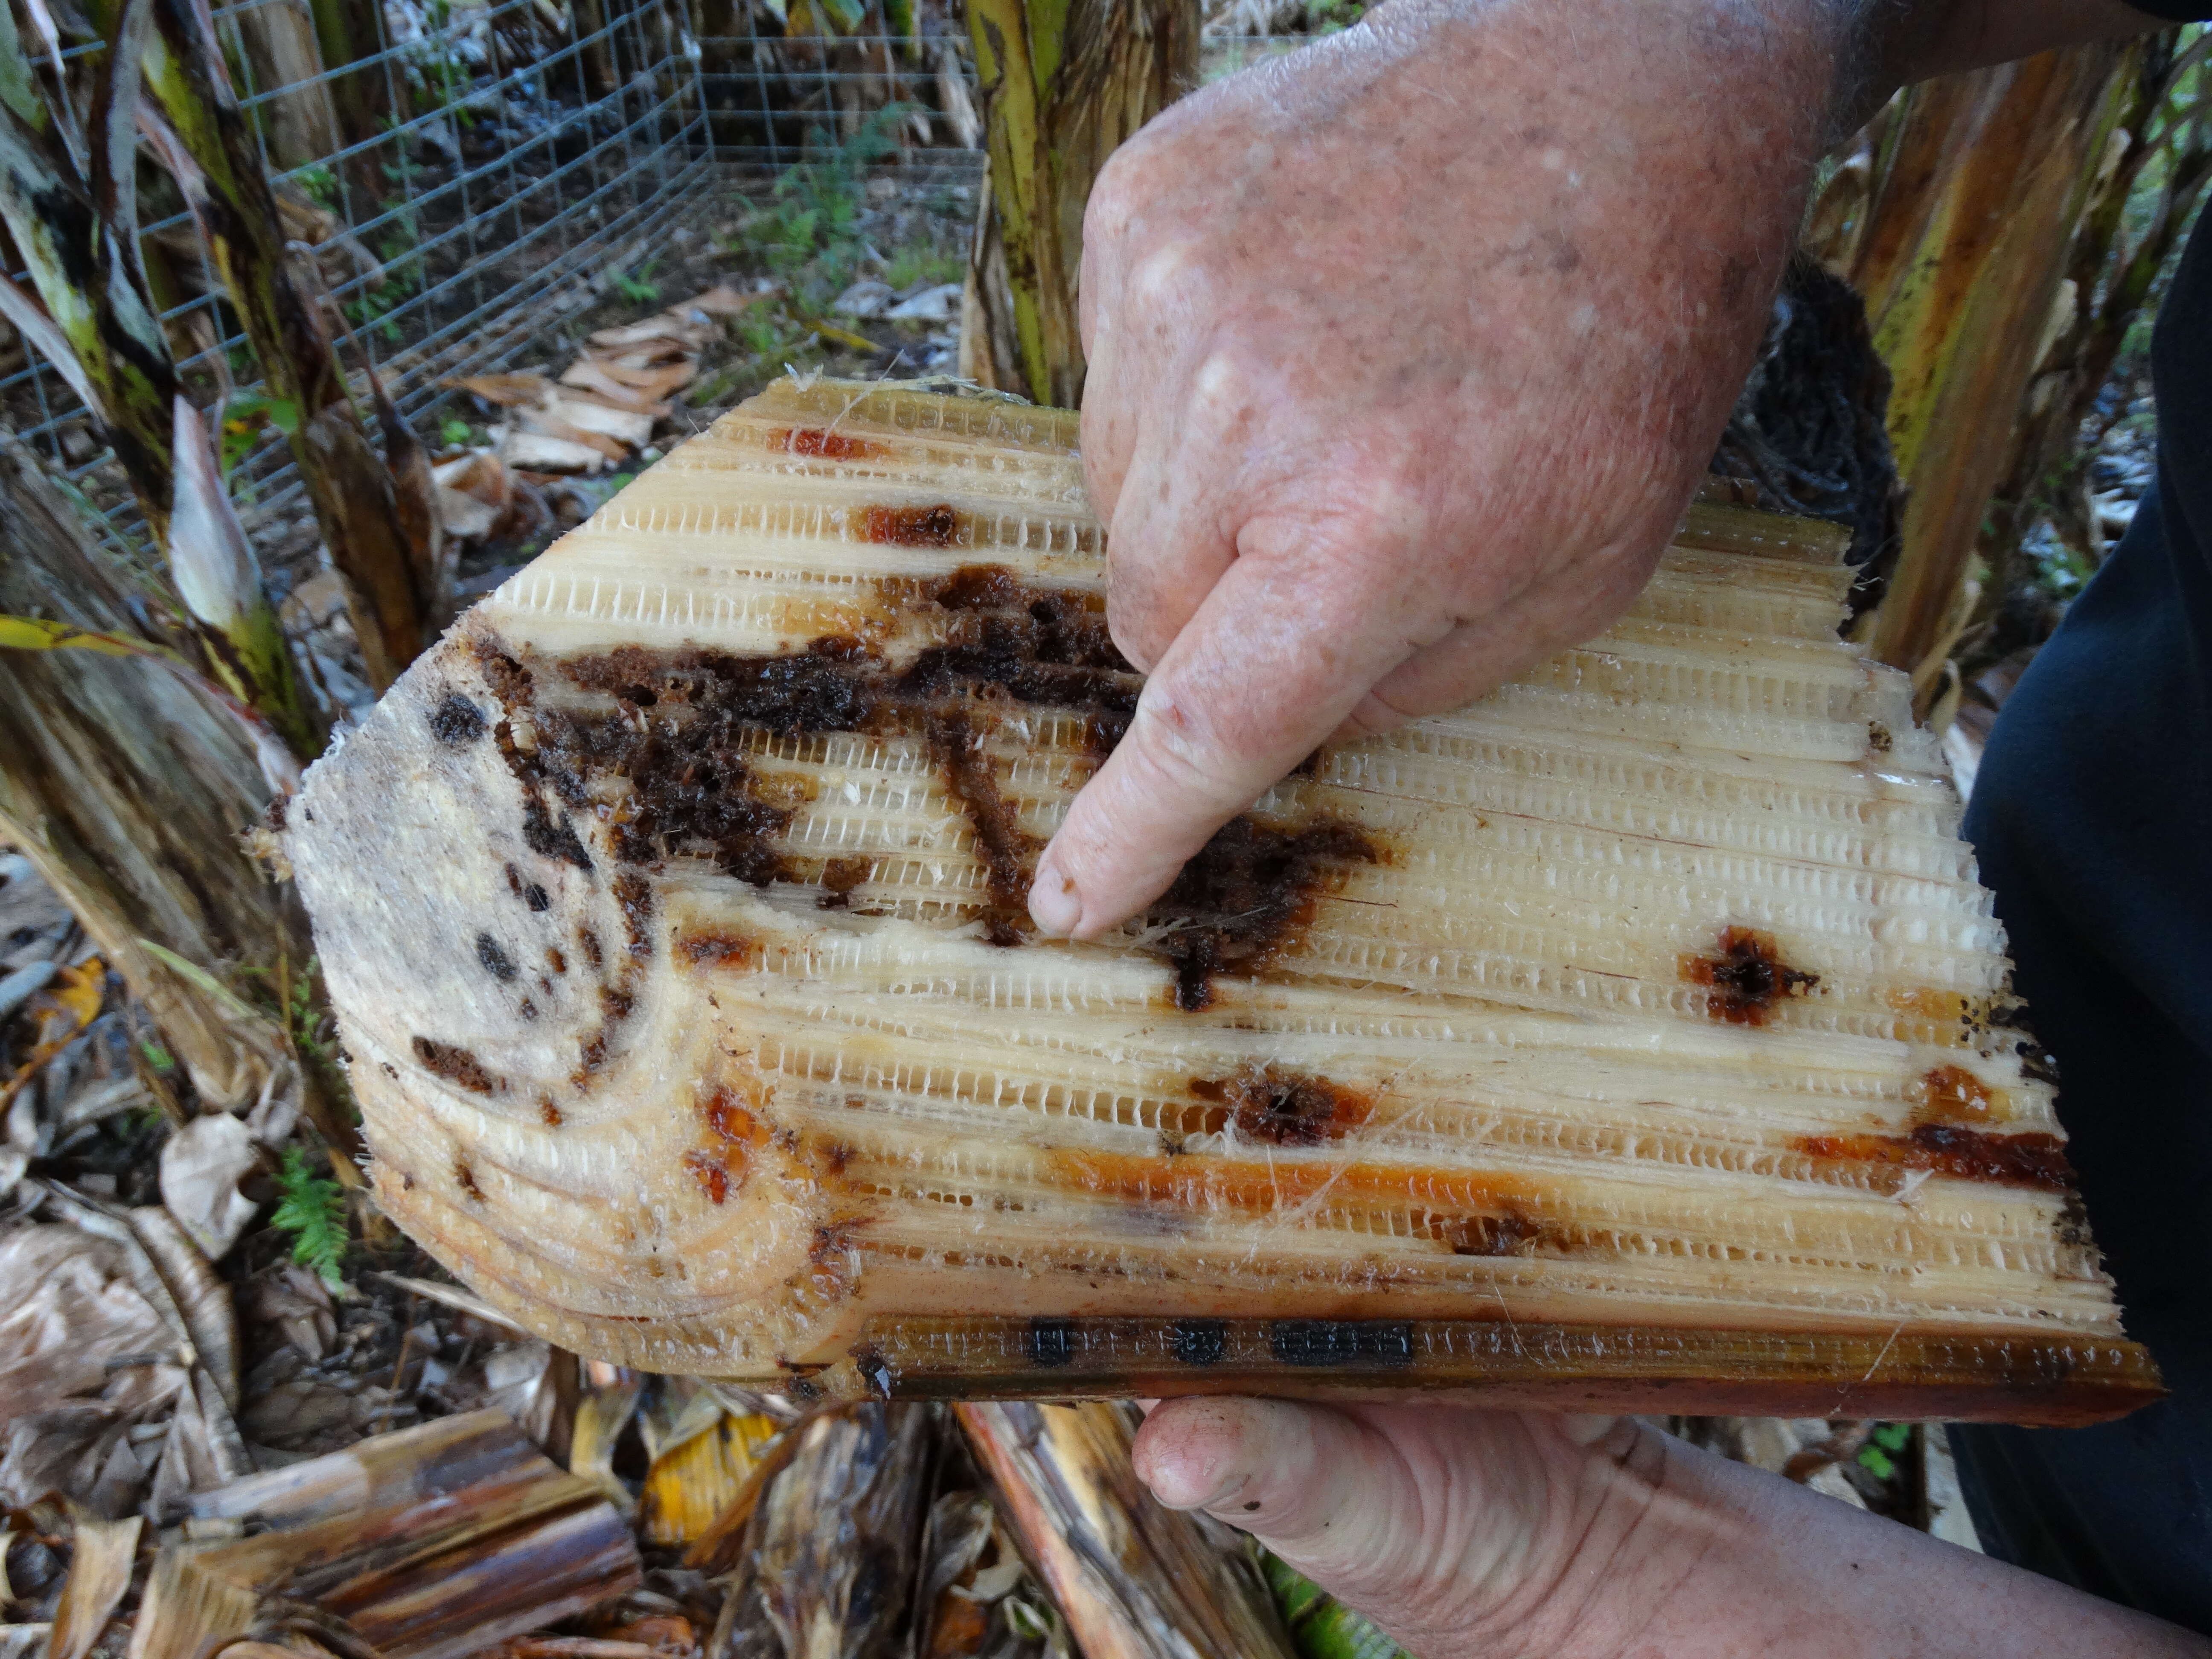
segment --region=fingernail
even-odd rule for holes
[[[1039,927],[1048,934],[1064,937],[1073,933],[1082,915],[1082,898],[1073,879],[1062,874],[1048,856],[1041,865],[1028,898],[1030,913]]]

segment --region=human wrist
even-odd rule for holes
[[[1621,1659],[1623,1656],[1669,1651],[1651,1638],[1670,1627],[1682,1602],[1701,1602],[1728,1569],[1716,1565],[1758,1559],[1774,1520],[1765,1483],[1735,1479],[1746,1473],[1636,1419],[1620,1419],[1607,1435],[1588,1444],[1581,1473],[1583,1527],[1553,1573],[1528,1578],[1480,1639],[1463,1647],[1469,1658]],[[1453,1650],[1438,1647],[1437,1659]]]

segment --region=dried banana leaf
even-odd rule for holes
[[[727,1412],[713,1395],[703,1390],[690,1395],[665,1431],[656,1422],[660,1402],[642,1419],[650,1462],[640,1498],[640,1531],[646,1543],[667,1546],[696,1542],[735,1503],[784,1425],[760,1413]]]
[[[1701,506],[1620,623],[1462,711],[1324,751],[1219,834],[1146,918],[1090,945],[1035,937],[1022,900],[1038,849],[1127,720],[1139,686],[1104,628],[1103,534],[1084,502],[1073,415],[882,386],[784,380],[681,447],[472,611],[307,781],[283,840],[314,922],[387,1212],[510,1317],[568,1348],[633,1366],[848,1394],[1470,1390],[1498,1403],[1714,1413],[2093,1419],[2155,1397],[2155,1369],[2124,1337],[2066,1166],[2051,1069],[2021,1030],[2002,944],[1933,744],[1911,723],[1905,681],[1834,637],[1850,573],[1831,526]]]
[[[754,1513],[706,1659],[892,1659],[909,1618],[908,1601],[939,1427],[936,1407],[866,1403],[823,1414],[789,1431],[796,1441],[790,1459],[771,1477]]]
[[[305,1607],[386,1659],[453,1659],[578,1613],[640,1584],[642,1567],[629,1526],[588,1482],[560,1471],[501,1413],[489,1409],[366,1440],[346,1450],[250,1477],[185,1500],[191,1518],[254,1528],[253,1534],[229,1543],[167,1542],[156,1559],[135,1627],[129,1659],[194,1659],[252,1631],[269,1609]]]
[[[49,1659],[83,1659],[100,1638],[130,1584],[143,1520],[138,1515],[109,1521],[80,1514],[74,1516],[71,1568],[55,1611]]]
[[[946,1491],[933,1502],[923,1534],[908,1647],[909,1659],[1066,1659],[1069,1650],[1064,1624],[1047,1595],[1030,1577],[1016,1544],[1006,1533],[994,1500],[979,1491]]]

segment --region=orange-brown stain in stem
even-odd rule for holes
[[[813,1270],[807,1277],[815,1291],[830,1299],[841,1299],[850,1292],[857,1267],[852,1258],[860,1223],[851,1220],[845,1220],[816,1228],[809,1251],[809,1261]]]
[[[1968,999],[1959,992],[1930,988],[1894,988],[1887,994],[1886,1000],[1895,1012],[1920,1017],[1941,1024],[1955,1024],[1966,1019],[1970,1006]]]
[[[770,447],[793,454],[835,460],[853,460],[876,458],[885,452],[880,444],[826,428],[794,428],[783,429],[771,435]]]
[[[2071,1192],[2075,1183],[2059,1136],[2041,1132],[1997,1136],[1966,1127],[1926,1122],[1905,1135],[1854,1134],[1802,1137],[1791,1143],[1796,1151],[1818,1160],[1865,1164],[1896,1170],[1923,1170],[1952,1178],[2058,1192]]]
[[[757,940],[731,933],[713,933],[690,936],[681,940],[677,950],[692,965],[737,969],[757,965],[763,951]]]
[[[1375,1103],[1369,1094],[1324,1079],[1273,1065],[1249,1066],[1226,1079],[1194,1079],[1189,1085],[1194,1095],[1226,1109],[1206,1115],[1202,1128],[1216,1133],[1225,1125],[1232,1124],[1240,1138],[1281,1146],[1309,1146],[1341,1139],[1364,1126],[1372,1115]]]
[[[729,1145],[757,1147],[768,1146],[772,1133],[732,1089],[718,1085],[700,1103],[699,1110],[704,1126],[718,1140]]]
[[[949,502],[933,505],[902,507],[872,505],[862,509],[859,526],[862,538],[869,542],[908,546],[945,548],[952,546],[959,528],[958,514]]]
[[[1562,1243],[1559,1231],[1516,1207],[1509,1206],[1498,1214],[1475,1216],[1444,1222],[1438,1235],[1455,1255],[1488,1257],[1532,1255],[1540,1243],[1558,1245]]]
[[[817,899],[817,907],[825,909],[842,909],[848,907],[852,890],[867,879],[873,870],[873,860],[864,857],[831,859],[825,862],[822,878],[823,891]]]
[[[1373,836],[1351,824],[1322,814],[1299,828],[1281,828],[1241,817],[1223,826],[1186,865],[1169,889],[1146,912],[1146,922],[1173,924],[1154,948],[1175,965],[1174,1005],[1184,1012],[1201,1012],[1213,1001],[1213,980],[1218,974],[1253,975],[1298,942],[1319,910],[1320,901],[1358,865],[1382,863],[1385,848]]]
[[[2003,1122],[2011,1116],[2007,1092],[1987,1085],[1973,1073],[1960,1066],[1946,1065],[1932,1068],[1919,1079],[1915,1090],[1918,1098],[1913,1115],[1916,1125],[1942,1124],[1977,1127]]]
[[[722,1157],[700,1148],[685,1152],[683,1160],[684,1166],[712,1203],[720,1206],[726,1200],[732,1184],[731,1171]]]
[[[1530,1181],[1497,1171],[1470,1176],[1405,1166],[1169,1154],[1153,1157],[1058,1148],[1042,1154],[1058,1182],[1103,1196],[1180,1207],[1196,1212],[1224,1208],[1261,1214],[1292,1209],[1320,1196],[1340,1197],[1351,1203],[1396,1203],[1448,1212],[1492,1213],[1510,1204],[1533,1207],[1536,1188]]]
[[[1716,954],[1703,956],[1685,953],[1678,958],[1678,974],[1685,982],[1711,988],[1706,1011],[1713,1019],[1732,1024],[1764,1026],[1776,1005],[1785,998],[1802,995],[1819,983],[1819,975],[1788,966],[1781,959],[1772,935],[1747,927],[1731,926],[1721,929]]]
[[[471,1092],[488,1095],[495,1091],[495,1081],[470,1051],[457,1045],[442,1042],[418,1035],[412,1039],[412,1049],[417,1061],[427,1070],[447,1081]]]

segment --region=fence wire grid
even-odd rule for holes
[[[211,9],[240,105],[249,113],[288,233],[311,254],[339,314],[339,349],[350,370],[366,358],[418,428],[449,396],[453,378],[507,368],[542,339],[549,319],[598,301],[609,275],[643,267],[678,230],[765,192],[785,167],[836,154],[872,120],[908,173],[976,180],[981,167],[970,65],[957,22],[921,7],[913,34],[793,35],[757,0],[337,0],[349,25],[374,39],[328,68],[308,0],[228,0]],[[259,373],[192,218],[166,179],[142,171],[142,245],[185,383],[204,404],[255,385]],[[0,422],[37,447],[63,476],[88,485],[110,456],[88,411],[26,342],[0,343]],[[270,433],[233,474],[241,505],[272,512],[303,494],[282,439]],[[137,515],[117,491],[90,488],[115,534],[131,536]],[[67,47],[65,62],[105,52],[97,42]]]

